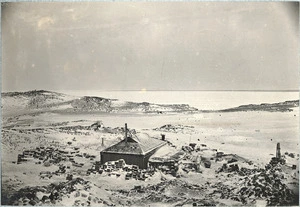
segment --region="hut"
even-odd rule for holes
[[[136,165],[140,167],[138,168],[144,169],[148,167],[148,162],[150,157],[155,153],[157,149],[166,144],[166,142],[159,139],[150,137],[149,135],[144,133],[132,134],[128,137],[127,128],[127,124],[125,124],[125,136],[123,140],[116,144],[100,152],[101,164],[110,161],[114,161],[122,159],[127,163],[125,164]]]

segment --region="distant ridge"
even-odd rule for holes
[[[186,104],[159,104],[144,102],[139,103],[137,102],[120,101],[117,99],[110,99],[101,97],[93,96],[71,96],[66,94],[60,93],[44,90],[31,90],[33,91],[19,92],[10,92],[2,93],[2,107],[4,112],[11,111],[26,110],[29,112],[33,110],[42,112],[46,110],[54,112],[104,112],[109,113],[127,112],[134,113],[132,112],[151,113],[159,113],[174,112],[178,113],[185,112],[195,112],[199,110]]]
[[[108,92],[112,91],[117,92],[123,92],[121,91],[128,92],[132,91],[141,92],[145,92],[149,91],[153,92],[158,91],[156,92],[169,91],[189,91],[198,92],[196,91],[202,92],[206,92],[204,91],[211,92],[300,92],[300,90],[150,90],[152,89],[148,90],[149,89],[145,90],[93,90],[95,91],[99,91]]]
[[[40,94],[44,94],[48,93],[51,94],[64,95],[61,93],[51,91],[43,90],[30,90],[32,91],[18,92],[2,92],[1,95],[5,97],[6,96],[12,96],[10,97],[23,95],[26,96],[30,96]]]
[[[140,90],[135,89],[131,90],[126,89],[124,90],[117,89],[107,90],[102,90],[95,89],[90,91],[97,91],[108,92],[112,91],[119,92],[126,91],[124,92],[131,91],[143,92],[152,91],[187,91],[191,91],[198,92],[196,91],[202,92],[206,92],[204,91],[211,92],[300,92],[300,90],[242,90],[244,89],[238,90],[228,90],[230,89],[222,90],[156,90],[152,89]],[[28,92],[30,91],[18,92],[10,91],[6,91],[1,93],[21,93]],[[51,92],[50,90],[29,90],[32,91],[46,91]],[[82,90],[77,90],[80,91]],[[68,91],[67,89],[66,91]],[[74,91],[76,91],[75,89]]]
[[[16,112],[14,111],[26,110],[29,112],[33,110],[43,112],[43,111],[62,112],[94,112],[117,113],[122,112],[129,113],[133,113],[137,112],[142,113],[157,113],[159,114],[173,112],[178,113],[187,112],[191,112],[195,113],[200,112],[206,113],[221,112],[230,112],[253,111],[285,112],[292,111],[294,110],[291,108],[299,107],[299,100],[295,100],[276,103],[270,103],[254,104],[242,105],[237,107],[220,110],[200,110],[187,104],[159,104],[144,102],[140,102],[120,101],[117,99],[111,99],[94,96],[73,96],[61,93],[44,90],[31,90],[33,91],[17,92],[10,92],[2,93],[2,103],[3,113],[10,111]]]
[[[233,108],[226,109],[222,110],[218,110],[218,112],[229,112],[248,111],[261,111],[278,112],[282,112],[293,111],[293,109],[291,108],[299,107],[299,100],[291,100],[293,101],[288,101],[276,103],[271,103],[253,104],[243,105]]]

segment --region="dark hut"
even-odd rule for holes
[[[151,156],[155,153],[157,149],[166,144],[166,142],[159,139],[153,138],[148,135],[144,133],[140,133],[128,136],[127,133],[127,126],[125,123],[125,138],[118,143],[100,152],[101,159],[101,163],[103,164],[108,161],[115,161],[120,159],[124,159],[127,164],[136,165],[140,168],[144,169],[148,167],[148,161]]]

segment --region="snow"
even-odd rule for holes
[[[54,172],[59,169],[57,165],[46,166],[35,164],[33,160],[26,163],[17,164],[11,163],[16,161],[17,155],[25,149],[30,149],[39,146],[63,146],[72,141],[71,147],[80,147],[80,153],[86,153],[96,156],[95,162],[100,159],[100,151],[118,142],[123,138],[123,134],[115,131],[109,133],[102,129],[98,131],[83,129],[74,129],[78,126],[89,126],[96,122],[101,120],[106,128],[124,127],[124,122],[128,124],[129,129],[134,129],[138,132],[145,133],[152,137],[160,138],[162,133],[166,135],[166,140],[176,146],[165,145],[156,152],[152,157],[169,157],[179,151],[181,147],[190,143],[196,143],[201,149],[201,156],[209,159],[215,156],[216,151],[228,154],[236,154],[248,160],[253,161],[254,165],[250,166],[245,162],[239,160],[239,166],[248,168],[264,167],[275,154],[276,144],[280,142],[282,156],[286,152],[295,154],[295,158],[286,156],[287,166],[297,165],[298,171],[299,153],[299,108],[294,108],[293,112],[239,112],[217,113],[174,114],[110,113],[62,113],[51,111],[41,111],[37,114],[35,110],[30,110],[30,115],[24,108],[20,114],[21,104],[26,104],[26,98],[19,101],[14,98],[5,98],[4,105],[2,139],[2,180],[5,188],[11,184],[15,191],[26,186],[45,186],[51,183],[66,181],[65,175],[53,177],[49,179],[40,179],[39,172],[44,171]],[[100,199],[98,205],[104,205],[102,201],[111,202],[115,204],[126,205],[125,201],[134,201],[134,196],[127,198],[118,197],[116,192],[121,189],[129,190],[137,186],[157,185],[164,180],[171,180],[176,178],[158,171],[152,177],[147,178],[146,182],[132,179],[125,181],[125,172],[120,172],[120,177],[97,174],[85,175],[87,170],[91,166],[91,162],[83,158],[75,158],[76,162],[85,163],[82,168],[73,169],[72,172],[83,179],[91,182],[91,189],[87,190],[83,186],[77,185],[77,191],[66,196],[56,205],[73,206],[75,200],[82,204],[87,205],[89,196]],[[226,180],[225,184],[230,186],[237,182],[235,178],[229,179],[221,175],[216,176],[215,171],[227,161],[223,160],[217,163],[213,161],[211,168],[201,168],[202,173],[191,172],[187,173],[179,169],[181,176],[180,180],[190,184],[208,185],[207,182],[212,183],[219,179]],[[168,124],[183,127],[178,130],[162,131],[154,130]],[[219,202],[228,205],[242,204],[231,200],[220,199]],[[153,202],[150,206],[171,206],[162,202]],[[256,200],[256,206],[266,206],[265,200]],[[63,126],[74,127],[73,129],[63,131],[58,128]],[[178,189],[168,189],[167,196],[178,191]],[[62,105],[60,109],[70,107],[67,105]],[[100,145],[104,137],[104,146]],[[116,105],[121,104],[115,100]],[[201,143],[208,146],[204,148]],[[42,197],[43,193],[37,196]],[[35,130],[40,127],[40,131]],[[63,163],[69,165],[71,163]]]

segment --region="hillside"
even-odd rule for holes
[[[41,111],[70,112],[108,112],[112,113],[125,112],[123,113],[130,112],[157,113],[174,112],[191,112],[199,110],[186,104],[170,104],[166,105],[160,104],[156,104],[145,102],[140,103],[132,102],[123,102],[116,99],[109,99],[100,97],[88,96],[79,97],[66,95],[66,94],[42,90],[33,90],[35,91],[19,92],[14,92],[2,93],[2,107],[4,114],[8,114],[13,113],[31,111]]]
[[[258,105],[252,104],[246,105],[242,105],[238,107],[221,110],[217,111],[220,112],[231,112],[250,111],[261,111],[278,112],[282,112],[293,111],[293,109],[291,108],[299,107],[299,100],[291,100],[293,101],[288,101],[276,103],[263,103]]]
[[[42,111],[65,112],[93,112],[116,113],[155,113],[160,114],[164,113],[197,112],[230,112],[253,111],[283,112],[292,111],[294,107],[299,107],[299,100],[288,101],[277,103],[268,103],[243,105],[233,108],[218,110],[205,111],[192,107],[187,104],[159,104],[144,102],[132,102],[120,101],[116,99],[109,99],[101,97],[87,96],[80,97],[44,90],[33,90],[35,91],[19,92],[14,92],[2,93],[2,107],[4,115]]]

